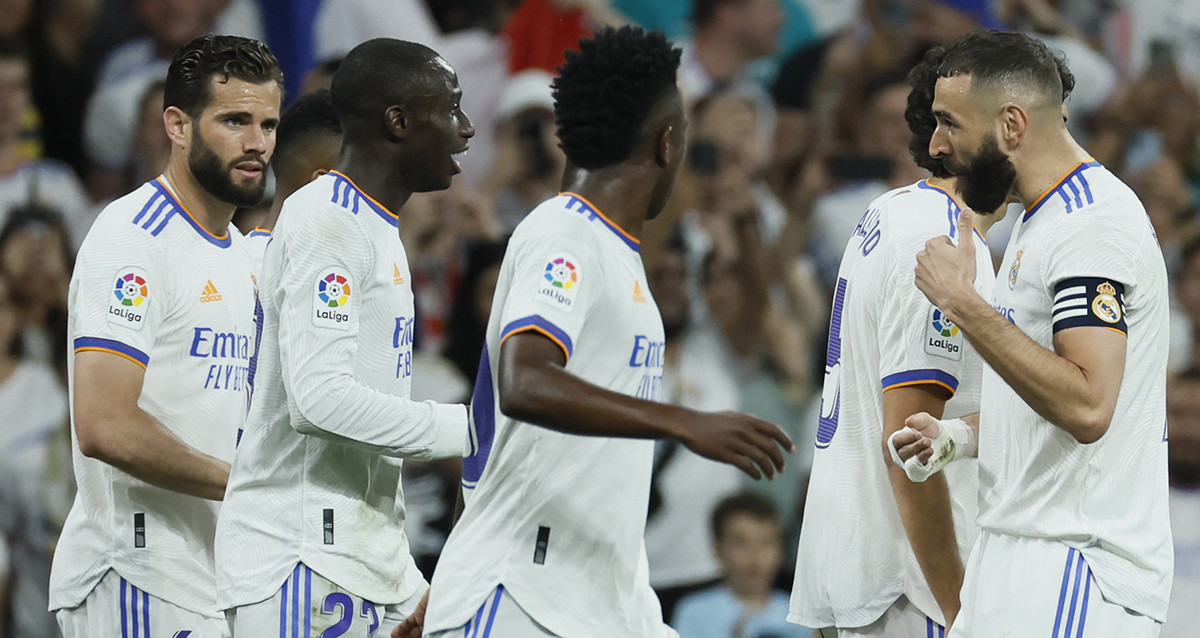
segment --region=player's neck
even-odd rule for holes
[[[939,177],[933,176],[926,179],[929,185],[939,188],[947,193],[960,209],[968,208],[957,189],[957,178],[951,177]],[[1004,213],[1007,207],[1007,201],[994,214],[981,214],[977,211],[974,220],[974,227],[985,240],[989,229],[998,221],[1004,217]]]
[[[567,168],[562,184],[562,190],[580,195],[593,205],[606,217],[627,233],[640,240],[649,207],[651,189],[624,164],[593,170]]]
[[[237,206],[222,201],[206,191],[197,181],[188,166],[186,160],[177,153],[173,153],[164,175],[173,194],[184,208],[204,230],[215,236],[222,236],[226,233]]]
[[[1064,128],[1044,135],[1032,131],[1029,136],[1031,146],[1013,160],[1017,170],[1017,178],[1014,184],[1014,191],[1022,203],[1027,209],[1081,163],[1090,160],[1091,156],[1073,140]]]
[[[342,150],[337,164],[334,170],[348,177],[358,189],[396,215],[411,196],[412,192],[404,188],[396,177],[396,170],[393,163],[385,160],[381,161],[379,154],[363,148],[347,145]]]

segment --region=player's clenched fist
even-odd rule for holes
[[[785,463],[783,451],[794,452],[795,447],[790,438],[777,426],[752,416],[731,412],[704,413],[685,430],[680,439],[688,448],[703,456],[736,466],[757,481],[765,474],[769,479],[784,468]]]

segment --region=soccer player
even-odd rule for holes
[[[342,142],[341,127],[334,109],[329,89],[321,89],[297,98],[283,113],[276,134],[276,149],[270,165],[275,178],[275,192],[271,207],[260,226],[247,233],[248,243],[256,262],[256,272],[260,272],[262,259],[285,200],[297,190],[319,176],[329,172],[337,162]]]
[[[382,636],[412,612],[427,586],[414,564],[404,532],[405,509],[401,485],[401,458],[431,459],[463,456],[467,447],[467,408],[410,400],[414,328],[412,278],[399,230],[399,211],[412,193],[446,189],[460,167],[454,156],[465,151],[475,130],[460,105],[461,93],[454,70],[434,51],[419,44],[378,38],[359,45],[346,56],[334,78],[330,94],[345,140],[335,169],[297,190],[285,203],[263,264],[262,297],[265,318],[254,397],[217,528],[217,566],[221,608],[226,609],[235,636]]]
[[[709,414],[658,403],[663,363],[663,323],[648,286],[637,240],[646,221],[661,212],[684,156],[686,120],[676,78],[680,52],[660,33],[625,27],[605,30],[570,53],[553,86],[559,138],[568,160],[563,193],[537,206],[515,230],[502,265],[472,403],[471,452],[463,463],[464,510],[445,546],[434,575],[424,629],[427,635],[512,637],[561,636],[654,637],[676,635],[663,622],[660,606],[649,584],[644,535],[655,438],[675,438],[702,455],[736,465],[754,477],[774,475],[791,445],[784,433],[769,423],[734,413]]]
[[[252,395],[257,369],[257,364],[264,317],[258,286],[262,273],[262,262],[273,229],[287,197],[317,177],[326,173],[336,164],[342,143],[341,127],[334,110],[329,90],[322,89],[301,96],[284,111],[276,132],[276,147],[270,165],[275,178],[275,194],[270,208],[262,224],[246,235],[246,243],[253,259],[256,294],[254,314],[255,322],[255,351],[250,360],[247,380]]]
[[[872,202],[847,245],[841,262],[833,306],[822,404],[788,620],[802,625],[838,628],[839,636],[939,636],[956,612],[964,559],[978,532],[974,524],[978,478],[974,464],[961,463],[921,484],[909,480],[900,466],[887,460],[884,443],[915,412],[961,416],[978,411],[982,370],[980,358],[938,308],[927,301],[913,283],[913,266],[926,241],[943,233],[955,234],[963,203],[958,191],[988,191],[987,175],[955,178],[927,150],[936,123],[931,112],[936,72],[944,51],[935,47],[909,74],[911,86],[905,117],[912,132],[910,151],[917,164],[933,173],[933,177],[889,192]],[[977,275],[972,285],[983,294],[990,294],[994,279],[984,234],[1003,213],[1008,194],[1006,184],[987,193],[986,210],[1000,213],[976,216],[975,229],[967,228],[956,240],[977,246]]]
[[[1156,636],[1165,616],[1172,574],[1172,545],[1167,510],[1167,453],[1164,403],[1168,338],[1167,278],[1162,255],[1143,206],[1127,186],[1092,158],[1069,135],[1062,119],[1055,57],[1038,41],[1016,33],[980,32],[951,43],[939,68],[933,111],[939,123],[928,150],[956,174],[987,168],[995,175],[1005,175],[1026,208],[1013,232],[990,303],[971,286],[978,268],[973,246],[935,237],[918,257],[915,282],[987,361],[978,426],[980,475],[980,536],[966,567],[961,610],[951,636]],[[939,441],[945,423],[919,414],[908,423]]]
[[[235,207],[260,201],[281,105],[283,79],[277,61],[262,42],[231,36],[204,36],[180,48],[171,64],[164,87],[164,124],[172,145],[166,173],[106,207],[81,246],[69,290],[69,338],[75,352],[69,363],[77,495],[58,544],[52,566],[50,598],[64,636],[227,635],[226,623],[217,606],[212,547],[218,504],[224,494],[237,433],[246,413],[248,361],[254,346],[252,265],[242,237],[230,223]]]

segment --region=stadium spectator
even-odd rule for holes
[[[786,622],[788,594],[774,588],[773,584],[783,560],[783,540],[777,512],[770,500],[753,493],[741,493],[725,498],[717,504],[711,515],[711,529],[714,540],[713,549],[721,565],[724,581],[721,585],[689,595],[681,600],[672,622],[682,638],[810,638],[818,635],[814,630]]]
[[[63,336],[66,332],[66,315],[68,286],[74,263],[74,253],[62,216],[52,209],[35,204],[15,208],[0,230],[0,275],[8,278],[21,292],[21,303],[16,309],[22,328],[22,345],[25,356],[31,360],[60,369],[65,380],[66,345]]]
[[[1183,638],[1193,636],[1200,623],[1200,608],[1195,604],[1200,598],[1200,369],[1192,368],[1174,376],[1168,386],[1167,399],[1168,436],[1170,440],[1168,448],[1168,474],[1170,485],[1170,498],[1169,502],[1175,555],[1175,570],[1168,617],[1162,628],[1161,638]]]
[[[76,244],[81,240],[93,217],[91,205],[76,175],[67,164],[54,160],[30,158],[30,153],[22,151],[24,141],[22,122],[30,107],[31,85],[31,64],[29,53],[19,41],[14,39],[0,39],[0,226],[13,207],[36,204],[52,207],[68,215]]]
[[[57,638],[59,634],[53,615],[47,611],[51,557],[63,519],[52,514],[62,506],[49,497],[47,486],[62,481],[49,481],[48,468],[63,466],[52,461],[62,459],[67,419],[67,396],[59,376],[50,366],[24,356],[20,310],[29,287],[16,285],[15,280],[0,276],[0,408],[5,415],[0,431],[0,452],[5,460],[0,466],[0,545],[5,545],[11,555],[11,572],[0,572],[0,581],[9,580],[10,597],[6,616],[0,604],[0,634],[30,638]]]

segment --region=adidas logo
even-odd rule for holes
[[[200,298],[200,302],[203,303],[219,301],[223,298],[211,280],[208,280],[203,290]]]
[[[393,266],[394,270],[394,277],[393,279],[394,285],[399,285],[404,284],[405,280],[398,267],[394,262]]]
[[[640,286],[640,282],[635,279],[635,286],[633,296],[633,301],[637,303],[646,303],[646,299],[644,295]]]

